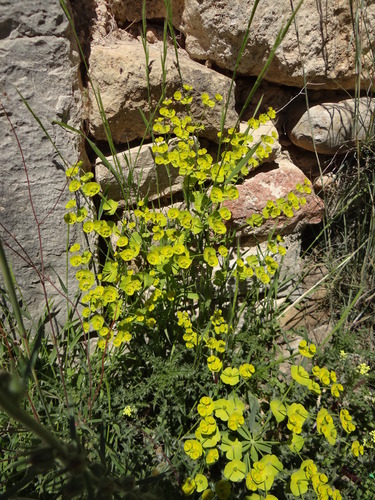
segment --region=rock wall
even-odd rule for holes
[[[142,0],[96,0],[97,21],[92,24],[92,41],[89,61],[91,78],[100,91],[114,140],[127,157],[138,158],[138,171],[148,164],[151,157],[147,144],[138,149],[138,143],[144,136],[146,128],[138,109],[148,114],[160,98],[163,79],[162,56],[165,50],[163,39],[163,23],[168,16],[176,33],[177,51],[169,38],[164,66],[166,92],[172,94],[181,83],[180,79],[193,86],[196,97],[206,92],[213,96],[217,92],[230,97],[227,127],[237,124],[246,129],[244,121],[251,117],[261,99],[260,113],[272,105],[277,111],[276,125],[279,141],[264,168],[253,172],[241,187],[241,195],[232,214],[241,221],[244,213],[259,211],[269,197],[281,196],[291,190],[294,178],[303,181],[306,175],[313,181],[319,179],[326,165],[332,165],[332,155],[346,151],[355,145],[357,140],[366,140],[373,129],[374,104],[367,94],[360,101],[352,99],[355,93],[372,85],[374,78],[374,65],[371,56],[374,46],[375,3],[370,1],[363,7],[334,1],[324,5],[313,0],[305,0],[301,5],[284,0],[278,3],[263,0],[255,11],[249,33],[246,32],[254,6],[254,1],[233,2],[228,0],[174,0],[168,13],[164,1],[146,1],[147,26],[145,30],[148,62],[142,40]],[[324,205],[318,196],[312,195],[308,204],[296,218],[282,223],[284,233],[300,232],[305,225],[320,222]],[[278,36],[292,14],[297,9],[295,17],[265,76],[264,81],[249,106],[242,109],[256,78],[260,74]],[[88,120],[91,133],[98,140],[105,140],[104,130],[92,94],[89,90],[89,109]],[[220,111],[216,107],[204,121],[206,139],[216,142],[220,123]],[[108,186],[112,194],[116,193],[115,183],[99,159],[96,166],[96,176]],[[156,196],[150,168],[142,180],[142,192],[148,192],[151,198]],[[248,35],[241,61],[237,61],[240,46]],[[191,112],[197,117],[202,116],[203,110],[196,105]],[[172,181],[174,192],[179,190],[179,178]],[[233,88],[229,95],[233,71],[237,71]],[[363,71],[358,74],[359,60]],[[128,159],[122,163],[125,171]],[[361,20],[356,28],[356,19]]]
[[[141,188],[155,197],[155,176],[146,128],[139,109],[147,115],[160,98],[162,84],[172,94],[183,82],[193,86],[195,95],[220,93],[229,99],[226,127],[238,125],[246,128],[245,121],[252,116],[261,98],[259,113],[271,106],[277,110],[276,128],[280,138],[266,164],[252,173],[241,187],[241,195],[233,209],[235,221],[240,223],[244,216],[259,211],[269,198],[284,195],[295,181],[320,178],[327,165],[333,165],[332,158],[373,134],[374,103],[369,96],[369,90],[374,85],[375,19],[375,1],[355,2],[336,0],[326,3],[304,0],[253,99],[246,109],[242,108],[271,51],[279,33],[298,4],[296,0],[261,0],[255,12],[243,56],[236,67],[239,48],[243,41],[254,4],[254,0],[171,0],[171,9],[167,13],[164,0],[146,0],[146,39],[147,63],[142,38],[142,0],[71,0],[72,13],[89,68],[89,75],[78,55],[72,32],[57,1],[3,0],[0,7],[0,58],[3,70],[0,79],[3,105],[19,137],[22,146],[43,241],[45,271],[48,276],[65,275],[66,228],[62,220],[66,198],[64,171],[65,165],[20,100],[16,88],[20,91],[48,128],[52,138],[69,164],[85,156],[80,140],[49,124],[54,119],[60,119],[85,131],[106,152],[106,135],[89,81],[89,76],[100,93],[103,105],[118,152],[126,154],[121,168],[128,169],[126,158],[137,158],[138,166],[146,170]],[[0,137],[2,154],[0,196],[1,235],[18,252],[20,243],[40,269],[41,263],[35,221],[28,198],[28,189],[21,155],[6,114],[2,110],[0,118],[3,132]],[[35,273],[26,262],[10,251],[16,275],[27,295],[24,299],[39,311],[43,309],[42,297]],[[298,235],[305,226],[321,221],[323,202],[314,194],[296,218],[282,222],[283,233]],[[220,110],[215,108],[204,117],[206,146],[214,148],[220,126]],[[109,188],[111,195],[119,197],[115,184],[102,162],[91,154],[87,167],[95,171],[96,178]],[[168,17],[174,26],[177,50],[170,36],[163,42],[164,21]],[[191,111],[199,119],[203,110],[197,104]],[[173,178],[173,191],[179,191],[181,179]],[[362,101],[352,100],[362,91]],[[168,55],[162,63],[166,46]],[[231,81],[234,70],[236,74],[233,85]]]
[[[52,120],[61,120],[79,128],[81,121],[81,91],[79,87],[78,68],[80,61],[67,20],[57,1],[46,2],[42,0],[3,0],[0,4],[0,83],[0,130],[1,163],[0,168],[0,234],[15,275],[23,294],[23,298],[35,320],[41,316],[45,308],[44,294],[39,282],[38,272],[43,272],[46,279],[46,289],[58,309],[63,302],[66,310],[66,301],[56,291],[55,287],[61,289],[57,275],[65,282],[67,231],[63,218],[68,197],[64,172],[67,164],[75,163],[82,154],[82,144],[78,138],[51,124]],[[21,99],[19,91],[44,125],[65,161],[61,158]],[[38,219],[43,251],[41,255],[38,237],[38,227],[34,216]],[[33,206],[29,197],[31,193]]]

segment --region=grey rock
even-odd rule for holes
[[[65,280],[66,272],[66,260],[67,228],[63,218],[66,203],[70,197],[66,187],[65,164],[21,100],[18,89],[45,126],[67,164],[75,163],[78,159],[82,145],[80,139],[51,124],[54,119],[63,120],[76,127],[80,126],[81,99],[77,76],[78,66],[77,54],[70,41],[69,25],[58,2],[11,0],[0,3],[0,65],[2,69],[0,76],[1,102],[4,107],[0,112],[0,147],[1,153],[0,176],[0,233],[6,252],[23,295],[24,304],[28,306],[34,320],[41,316],[46,306],[44,294],[39,282],[38,272],[44,272],[47,294],[57,308],[65,309],[58,319],[62,321],[66,318],[66,300],[55,290],[61,288],[57,276]],[[26,165],[33,205],[31,205],[22,154]],[[42,243],[42,252],[39,243],[37,225],[33,211],[33,206],[38,221]],[[75,237],[74,227],[71,232],[71,238]],[[15,133],[22,149],[21,155]]]
[[[308,111],[302,112],[300,107],[289,113],[288,124],[288,134],[291,141],[296,145],[309,151],[315,151],[322,154],[333,154],[339,152],[344,152],[353,147],[357,141],[362,141],[372,138],[374,134],[374,122],[375,100],[366,98],[344,100],[336,103],[324,103],[311,107]]]

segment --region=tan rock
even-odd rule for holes
[[[353,99],[344,100],[337,103],[325,103],[318,105],[312,107],[301,115],[300,108],[289,113],[288,128],[288,134],[291,141],[296,145],[309,151],[315,151],[322,154],[333,154],[339,152],[343,152],[355,146],[357,140],[362,141],[374,135],[374,123],[375,101],[365,97],[357,100]]]
[[[322,3],[315,0],[305,0],[298,13],[278,51],[274,60],[266,75],[268,81],[304,88],[305,83],[317,85],[313,88],[338,88],[355,89],[357,78],[356,51],[350,3],[334,1]],[[254,4],[252,0],[186,0],[182,20],[181,29],[186,37],[186,49],[193,59],[209,61],[222,68],[233,70]],[[268,56],[279,31],[286,23],[291,14],[291,2],[287,0],[276,2],[272,0],[262,0],[259,4],[254,17],[248,42],[239,66],[239,72],[244,75],[259,75]],[[358,9],[360,22],[358,44],[361,48],[363,87],[367,87],[374,75],[371,45],[374,38],[375,16],[375,2],[366,2],[366,8]],[[352,5],[353,15],[357,16],[357,7]]]
[[[248,126],[247,122],[241,122],[239,128],[240,132],[244,133],[247,131],[251,134],[254,140],[254,144],[260,142],[263,146],[262,137],[265,135],[270,136],[274,133],[278,138],[278,133],[276,128],[271,122],[267,123],[260,123],[259,128],[255,130],[248,131]],[[270,145],[272,151],[267,158],[263,159],[263,163],[269,163],[275,160],[281,151],[281,146],[278,139],[274,139],[274,143]],[[254,156],[256,159],[257,157],[255,154]]]
[[[247,218],[254,214],[260,214],[268,201],[287,196],[289,192],[294,191],[297,183],[303,184],[306,178],[300,169],[286,159],[282,159],[256,172],[242,184],[238,186],[239,196],[237,200],[224,202],[232,214],[232,223],[235,227],[246,226],[242,231],[243,236],[254,237],[261,241],[266,238],[274,229],[279,234],[290,234],[299,231],[309,224],[321,223],[324,206],[323,201],[314,194],[306,195],[306,204],[299,209],[291,219],[283,215],[276,219],[268,219],[261,227],[252,228],[245,223]]]
[[[135,39],[134,41],[113,41],[109,44],[97,45],[92,46],[90,58],[90,73],[95,86],[99,89],[104,109],[114,141],[118,143],[126,143],[143,137],[147,128],[141,116],[140,109],[147,117],[155,108],[160,97],[163,84],[163,74],[161,60],[164,46],[159,42],[149,46],[149,79],[151,108],[148,100],[145,53],[141,43]],[[201,103],[200,95],[206,91],[211,97],[217,93],[228,96],[231,79],[187,58],[182,52],[178,55],[183,82],[193,86],[195,98],[191,106],[191,115],[206,126],[201,135],[212,140],[217,140],[217,133],[220,128],[221,106],[210,108],[204,107]],[[169,96],[182,86],[177,68],[174,53],[170,48],[165,64],[165,84]],[[100,115],[94,98],[90,90],[89,128],[96,140],[105,140],[106,138]],[[233,91],[229,100],[226,127],[233,127],[238,119],[235,109]]]

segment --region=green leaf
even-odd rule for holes
[[[241,460],[242,456],[242,443],[238,439],[238,438],[231,434],[226,434],[222,436],[222,443],[220,447],[222,451],[226,453],[226,458],[229,460]]]
[[[280,472],[283,470],[283,466],[279,459],[274,455],[266,455],[259,461],[263,463],[264,463],[269,471],[275,476]]]
[[[103,202],[102,206],[104,211],[108,214],[106,215],[114,215],[117,209],[118,205],[118,203],[111,199],[108,200]]]
[[[141,235],[137,232],[133,232],[131,236],[130,241],[138,245],[141,245],[142,243],[142,239]]]
[[[297,453],[302,449],[305,441],[303,437],[300,435],[293,433],[291,438],[289,438],[288,442],[288,446],[292,452]]]
[[[286,406],[279,400],[275,399],[270,402],[270,406],[272,413],[277,421],[279,423],[283,421],[286,418],[287,412]]]
[[[290,488],[294,496],[301,496],[305,493],[307,492],[309,485],[309,481],[306,476],[304,471],[302,470],[296,471],[298,472],[293,473],[291,477]]]
[[[102,281],[109,282],[113,282],[116,280],[118,272],[117,267],[114,262],[110,261],[107,261],[104,266],[102,272]]]
[[[308,372],[301,366],[297,365],[293,365],[291,368],[291,375],[294,380],[300,384],[309,387],[311,384],[310,378]]]

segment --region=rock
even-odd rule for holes
[[[178,174],[178,170],[172,167],[169,168],[169,175],[165,165],[155,165],[154,158],[152,152],[152,145],[148,144],[140,147],[135,147],[118,154],[118,158],[123,175],[126,181],[131,170],[132,173],[133,188],[130,198],[130,202],[135,202],[136,198],[132,194],[139,190],[140,197],[144,197],[147,195],[150,201],[160,197],[161,198],[175,192],[182,190],[182,184],[183,178]],[[103,189],[108,189],[108,197],[118,201],[123,199],[123,193],[116,179],[103,163],[98,159],[95,166],[96,181],[100,183]],[[112,157],[106,158],[113,167],[115,164]]]
[[[306,204],[296,211],[294,216],[290,218],[282,215],[276,219],[268,219],[262,226],[253,228],[245,224],[246,219],[254,214],[260,214],[268,201],[287,196],[289,192],[294,191],[297,183],[303,184],[306,179],[305,175],[293,164],[285,159],[279,159],[278,161],[263,168],[259,171],[255,171],[253,175],[245,180],[242,184],[237,186],[239,193],[239,199],[225,202],[225,206],[232,212],[231,223],[236,227],[246,226],[241,233],[243,237],[263,241],[274,231],[278,234],[285,235],[300,231],[307,225],[321,222],[324,207],[324,203],[314,194],[306,195]]]
[[[262,136],[265,135],[272,136],[270,135],[275,134],[278,138],[278,133],[276,127],[270,122],[266,123],[260,123],[259,128],[255,130],[251,130],[251,134],[254,140],[254,145],[258,142],[264,145],[262,142]],[[270,144],[272,151],[267,158],[263,159],[263,163],[269,163],[275,160],[281,151],[281,146],[278,140],[279,139],[275,139],[273,144]],[[248,126],[247,122],[240,122],[240,132],[245,133],[247,130]],[[257,157],[255,154],[254,156],[256,159]]]
[[[363,141],[372,136],[374,129],[374,123],[375,101],[368,98],[361,98],[357,100],[353,99],[349,99],[334,103],[325,103],[318,105],[312,107],[301,115],[300,109],[289,112],[288,127],[288,134],[290,139],[293,143],[301,148],[323,154],[333,154],[339,152],[344,152],[356,145],[356,140]]]
[[[156,43],[149,47],[149,78],[151,102],[151,108],[148,101],[145,54],[142,44],[138,41],[119,41],[112,45],[93,45],[90,57],[91,76],[95,85],[99,88],[104,108],[114,141],[123,144],[143,137],[146,131],[146,127],[141,115],[140,110],[147,116],[155,109],[157,102],[160,98],[163,79],[162,72],[161,58],[163,51],[163,44]],[[231,80],[191,60],[180,52],[179,61],[183,82],[193,86],[195,98],[191,106],[191,113],[194,118],[202,122],[206,128],[201,135],[217,142],[217,133],[220,128],[221,108],[218,104],[215,108],[202,107],[200,96],[206,91],[212,98],[217,92],[227,97]],[[165,66],[167,96],[171,95],[182,87],[175,59],[170,48]],[[98,141],[106,139],[102,122],[91,91],[90,92],[90,110],[89,115],[90,131]],[[226,127],[233,127],[237,120],[237,114],[234,109],[234,91],[230,98],[226,123]]]
[[[319,88],[354,89],[358,80],[356,60],[355,39],[350,5],[333,2],[320,3],[315,0],[305,0],[278,51],[265,77],[268,81],[303,88],[306,83],[319,85]],[[194,60],[210,61],[221,68],[233,70],[235,66],[238,55],[253,8],[254,2],[249,0],[238,2],[227,0],[186,0],[180,29],[186,36],[186,50]],[[291,5],[289,1],[262,0],[258,6],[251,27],[249,39],[238,69],[242,75],[259,75],[268,56],[279,31],[286,23],[291,14]],[[371,44],[374,39],[375,15],[375,2],[368,2],[366,8],[359,12],[361,27],[360,38],[362,58],[362,88],[368,87],[373,73],[373,65]],[[353,8],[355,17],[358,12]],[[298,28],[298,38],[296,31],[296,24]],[[299,2],[293,2],[295,7]]]
[[[40,225],[43,250],[43,262],[47,292],[55,307],[65,311],[56,319],[66,322],[66,299],[59,295],[54,287],[61,289],[57,275],[65,282],[66,270],[66,251],[67,228],[63,218],[66,203],[70,197],[66,187],[65,167],[64,163],[18,95],[17,88],[45,126],[68,165],[78,161],[82,146],[80,137],[65,132],[59,127],[50,125],[53,119],[62,120],[79,129],[81,118],[81,95],[78,86],[78,55],[70,39],[71,35],[68,23],[58,2],[11,0],[2,0],[0,8],[0,36],[1,40],[0,63],[2,70],[0,75],[1,101],[6,111],[0,110],[0,147],[2,152],[0,194],[0,233],[6,252],[23,295],[23,305],[28,307],[32,317],[37,320],[43,315],[46,305],[37,272],[42,270],[42,257],[40,252],[37,227],[30,202],[22,156],[7,116],[10,120],[18,137],[26,164],[35,211]],[[75,230],[71,227],[71,237],[75,238]],[[0,273],[0,288],[2,279]]]

